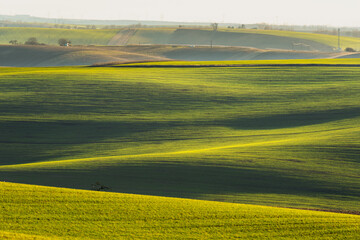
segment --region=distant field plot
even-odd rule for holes
[[[232,239],[236,238],[243,239],[358,239],[360,216],[343,214],[266,207],[228,203],[223,203],[193,200],[136,195],[84,191],[5,183],[0,183],[0,237],[7,239]]]
[[[69,47],[42,45],[37,46],[21,45],[0,45],[0,66],[23,67],[71,66],[78,65],[116,65],[116,63],[155,61],[177,59],[177,60],[206,61],[213,61],[208,63],[201,63],[202,65],[206,64],[219,65],[224,64],[227,66],[230,64],[250,64],[247,62],[232,62],[236,60],[297,59],[323,59],[346,58],[347,60],[338,61],[341,64],[357,62],[355,58],[359,58],[360,54],[354,53],[330,52],[331,53],[301,51],[279,50],[266,50],[242,47],[199,47],[164,45],[138,45],[116,46],[73,46]],[[123,41],[128,41],[127,37],[117,36],[110,41],[114,42]],[[336,63],[337,61],[323,60],[315,60],[311,63],[321,62],[330,63]],[[310,63],[302,60],[288,62],[298,64],[301,63]],[[200,65],[198,62],[189,62],[184,64]],[[182,65],[179,62],[171,63],[171,65],[177,64]],[[219,62],[222,60],[231,60],[233,61]],[[287,62],[283,61],[278,63],[286,64]],[[260,62],[261,65],[267,62]],[[254,65],[259,62],[253,62]]]
[[[133,36],[128,43],[131,44],[167,44],[171,43],[169,41],[175,29],[160,28],[158,29],[141,29],[136,31],[136,32]]]
[[[36,37],[39,42],[53,45],[57,45],[58,39],[63,38],[71,40],[74,45],[116,45],[120,46],[129,45],[167,44],[174,45],[209,46],[239,46],[256,48],[261,49],[274,49],[323,52],[332,52],[338,48],[338,40],[337,36],[322,34],[294,32],[290,31],[261,30],[255,29],[220,29],[216,31],[192,28],[132,28],[110,29],[63,29],[41,28],[0,28],[0,44],[8,44],[10,40],[16,40],[23,43],[30,37]],[[341,44],[340,46],[343,50],[349,47],[360,51],[360,38],[348,37],[341,37]]]
[[[204,30],[184,28],[185,29],[138,29],[129,42],[133,44],[166,44],[209,45],[242,46],[253,47],[263,49],[284,49],[291,50],[322,51],[332,51],[338,47],[338,40],[337,36],[321,34],[286,31],[244,29],[228,30],[222,29],[218,31]],[[360,38],[348,37],[341,37],[341,48],[344,49],[348,47],[360,50]]]
[[[145,62],[118,64],[109,64],[109,66],[132,67],[158,67],[162,68],[169,67],[218,67],[255,66],[262,67],[260,66],[274,67],[289,66],[298,67],[317,66],[315,65],[324,66],[339,66],[337,67],[355,66],[356,67],[360,65],[360,58],[338,58],[334,59],[297,59],[275,60],[248,60],[226,61],[173,61]]]
[[[58,41],[61,37],[70,40],[71,40],[72,44],[77,45],[107,45],[111,38],[116,35],[119,30],[89,29],[61,29],[39,28],[0,28],[0,44],[8,44],[10,40],[16,40],[20,43],[24,43],[31,37],[37,38],[38,42],[48,44],[54,45],[58,45]]]
[[[110,62],[146,61],[153,60],[166,60],[166,58],[159,56],[152,56],[141,51],[135,52],[128,51],[128,48],[124,47],[96,46],[74,46],[70,47],[54,46],[36,46],[18,45],[14,46],[8,45],[0,46],[0,66],[23,67],[36,67],[59,66],[88,65],[99,63]]]
[[[294,32],[290,31],[268,30],[238,29],[236,30],[225,30],[230,32],[251,33],[262,34],[278,36],[289,37],[300,39],[304,39],[314,41],[328,45],[333,47],[336,48],[338,47],[338,36],[334,35],[320,34],[312,33]],[[343,49],[350,47],[360,50],[360,38],[351,37],[347,37],[341,36],[340,47]]]
[[[0,147],[1,157],[0,180],[45,185],[89,189],[97,181],[109,187],[111,191],[202,199],[276,206],[359,211],[360,191],[359,141],[360,131],[360,71],[359,67],[333,66],[323,67],[313,66],[259,66],[253,67],[165,68],[68,67],[64,68],[2,68],[0,74]]]

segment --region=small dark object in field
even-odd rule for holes
[[[348,47],[344,50],[347,52],[357,52],[352,48]]]
[[[61,46],[70,46],[71,45],[71,41],[67,39],[63,38],[61,38],[58,40],[58,44]]]
[[[96,183],[91,185],[91,189],[97,191],[105,190],[109,190],[110,188],[101,184],[102,183],[97,182]]]
[[[39,45],[39,43],[37,39],[38,38],[32,37],[28,38],[28,39],[25,43],[25,45]]]

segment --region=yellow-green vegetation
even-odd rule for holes
[[[357,239],[360,228],[360,216],[343,214],[287,209],[249,205],[182,199],[137,195],[75,190],[6,183],[0,183],[0,236],[4,238],[17,239],[42,239],[47,237],[51,239],[169,239],[315,239]]]
[[[0,28],[0,44],[8,44],[10,40],[16,40],[20,43],[25,43],[29,38],[33,37],[37,38],[38,42],[47,44],[58,45],[58,41],[61,37],[70,40],[71,40],[72,44],[77,45],[107,45],[110,39],[117,34],[118,30],[114,29],[63,29],[41,28]]]
[[[206,45],[214,44],[215,45],[238,46],[246,46],[260,48],[275,48],[297,50],[311,50],[330,51],[338,47],[338,40],[337,36],[323,34],[307,33],[288,31],[265,30],[249,29],[222,29],[218,31],[194,29],[184,28],[186,29],[141,29],[137,30],[135,35],[130,39],[130,43],[136,44],[140,43],[151,44],[162,44],[166,43],[171,44],[183,44]],[[360,38],[348,37],[341,37],[341,48],[344,49],[349,47],[360,50]]]
[[[167,68],[66,67],[60,68],[2,68],[0,72],[0,148],[1,156],[0,179],[7,181],[87,189],[97,181],[111,188],[111,191],[192,198],[276,206],[359,211],[360,191],[359,143],[360,127],[360,71],[359,67],[331,66],[324,67],[268,66],[251,67]]]
[[[14,232],[10,232],[0,231],[0,239],[7,240],[15,240],[13,239],[20,240],[45,240],[54,239],[56,240],[60,238],[54,237],[47,237],[43,236],[35,235],[22,234]]]
[[[162,67],[171,66],[175,67],[188,66],[203,66],[207,67],[215,66],[213,67],[220,66],[227,67],[252,65],[259,66],[269,65],[272,66],[292,65],[296,66],[311,65],[335,65],[333,66],[355,65],[355,66],[360,65],[360,58],[338,58],[334,59],[297,59],[275,60],[247,60],[225,61],[173,61],[145,62],[117,64],[111,66],[121,66],[125,67],[130,66],[136,66]]]
[[[130,44],[154,44],[152,43],[161,44],[168,44],[175,29],[171,28],[157,28],[153,29],[143,29],[137,30],[135,34],[131,37],[129,42],[127,43]]]
[[[207,29],[200,29],[182,28],[178,29],[172,28],[160,28],[130,29],[75,29],[30,28],[0,28],[0,44],[8,44],[10,40],[16,40],[23,43],[30,37],[36,37],[41,43],[57,45],[59,38],[65,38],[71,40],[74,45],[106,45],[109,43],[116,45],[139,44],[161,44],[210,45],[241,46],[253,47],[263,49],[278,49],[316,51],[320,51],[327,52],[332,51],[338,47],[338,41],[337,36],[323,34],[307,33],[288,31],[262,30],[248,29],[221,29],[215,32]],[[350,47],[360,51],[360,38],[346,37],[341,37],[341,49]]]
[[[250,33],[271,35],[278,36],[288,37],[301,39],[305,39],[318,42],[321,43],[337,48],[338,46],[338,36],[334,35],[321,34],[313,33],[295,32],[291,31],[269,30],[247,29],[233,29],[229,30],[225,30],[225,31],[245,33]],[[340,47],[343,49],[350,47],[360,50],[360,38],[350,37],[341,36]]]

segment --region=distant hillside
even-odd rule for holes
[[[280,59],[307,59],[344,57],[351,58],[358,57],[358,54],[328,53],[301,51],[275,50],[264,50],[252,48],[236,47],[199,47],[179,46],[157,45],[141,45],[119,46],[74,46],[70,47],[50,46],[0,45],[0,66],[27,67],[50,66],[62,66],[89,65],[102,63],[117,62],[141,61],[168,60],[212,61],[227,60],[257,60]]]
[[[70,48],[55,46],[29,46],[17,45],[19,46],[0,45],[0,66],[26,67],[49,66],[62,66],[85,65],[91,65],[96,63],[111,62],[141,61],[158,60],[166,60],[167,58],[160,56],[152,56],[140,53],[126,51],[126,49],[119,47],[70,47]]]
[[[13,15],[15,16],[7,15],[0,15],[0,20],[6,21],[10,21],[19,22],[19,21],[27,23],[41,23],[64,24],[69,24],[92,25],[118,25],[123,26],[141,24],[147,25],[166,26],[190,25],[197,26],[203,26],[205,25],[209,27],[210,23],[204,22],[183,22],[161,21],[135,20],[102,20],[80,19],[74,19],[52,18],[48,18],[36,17],[28,15]],[[227,25],[230,23],[225,23],[222,25]]]
[[[211,46],[236,46],[249,47],[261,49],[275,49],[305,51],[310,51],[331,52],[337,49],[338,40],[336,36],[321,34],[303,33],[286,31],[264,30],[232,29],[221,29],[217,31],[213,31],[208,29],[190,28],[161,27],[153,28],[131,28],[109,29],[67,29],[45,28],[18,28],[14,27],[10,28],[5,27],[0,29],[0,44],[8,44],[10,40],[16,40],[23,44],[28,38],[33,37],[37,38],[38,42],[50,45],[57,45],[60,38],[70,39],[73,45],[109,45],[114,46],[137,45],[152,45],[156,44],[169,45]],[[360,38],[341,37],[341,47],[344,49],[348,47],[358,49],[360,45]]]
[[[253,33],[231,32],[197,30],[187,29],[180,29],[175,31],[171,39],[170,38],[170,43],[187,44],[192,44],[207,45],[211,44],[218,45],[235,46],[239,46],[254,47],[262,49],[294,49],[296,45],[294,44],[301,44],[296,50],[314,50],[328,52],[333,50],[333,48],[324,44],[319,43],[314,41],[297,38],[269,35]]]
[[[70,39],[73,45],[107,45],[110,39],[117,34],[118,30],[110,29],[65,29],[43,28],[0,28],[0,44],[8,44],[10,40],[16,40],[21,43],[26,42],[28,38],[33,37],[37,38],[38,42],[51,45],[58,45],[58,39],[63,38]]]
[[[217,31],[202,29],[198,29],[182,28],[178,29],[172,28],[163,28],[149,29],[144,28],[135,30],[130,33],[127,31],[120,31],[116,36],[119,41],[113,41],[111,45],[144,44],[166,44],[211,46],[211,45],[252,47],[262,49],[280,49],[287,50],[310,51],[316,51],[329,52],[333,51],[337,48],[338,40],[336,36],[321,34],[306,33],[286,31],[264,30],[230,29],[232,30],[224,29]],[[341,37],[341,46],[344,50],[347,47],[358,49],[360,45],[360,38]]]

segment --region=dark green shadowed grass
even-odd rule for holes
[[[0,180],[75,188],[90,189],[92,184],[98,181],[110,187],[111,191],[202,199],[278,206],[357,211],[360,193],[359,166],[359,129],[360,69],[355,67],[278,67],[265,67],[218,68],[37,68],[1,69],[0,76],[1,91],[0,96],[0,147],[1,155]]]

